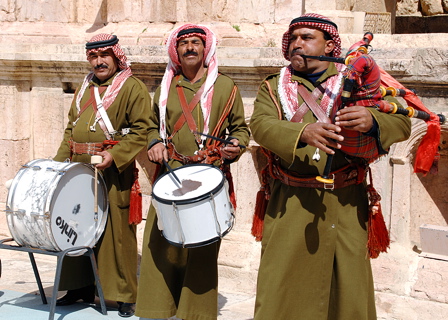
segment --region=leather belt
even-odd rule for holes
[[[97,153],[95,152],[100,152],[104,150],[105,149],[103,143],[78,143],[71,140],[69,141],[71,152],[74,154],[85,154],[94,155]]]
[[[363,166],[351,165],[351,164],[330,174],[330,177],[335,180],[333,184],[327,184],[316,180],[314,176],[308,176],[295,174],[295,173],[290,171],[286,174],[280,173],[277,166],[273,167],[274,178],[279,180],[283,183],[290,186],[297,187],[313,188],[334,189],[338,189],[346,187],[352,185],[361,183],[364,179],[366,170]]]

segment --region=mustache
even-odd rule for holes
[[[95,65],[94,69],[107,68],[109,67],[105,64],[101,64],[96,66]]]
[[[290,54],[291,56],[296,54],[296,53],[300,55],[301,55],[305,54],[298,48],[296,48],[292,50]]]
[[[188,55],[191,55],[198,56],[198,53],[194,51],[188,51],[184,53],[183,56],[184,57]]]

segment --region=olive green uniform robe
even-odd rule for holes
[[[193,248],[181,248],[169,244],[158,229],[155,209],[152,205],[149,211],[144,233],[138,295],[136,309],[136,315],[144,318],[168,318],[175,315],[179,318],[191,320],[211,320],[217,318],[217,292],[218,278],[217,261],[220,242],[216,242],[203,247]],[[201,80],[193,84],[181,77],[178,81],[174,78],[170,87],[166,112],[167,136],[171,133],[174,125],[181,115],[182,111],[176,89],[176,84],[183,87],[187,101],[191,101],[194,95],[205,81],[206,74]],[[226,132],[231,136],[239,140],[240,144],[247,145],[249,141],[249,132],[245,122],[243,104],[238,90],[232,110],[224,122],[219,135]],[[209,126],[212,133],[221,115],[235,83],[227,76],[219,75],[215,83]],[[173,136],[173,142],[178,152],[184,155],[191,156],[199,148],[186,122],[178,133]],[[160,88],[155,92],[153,112],[151,116],[151,125],[148,141],[159,139],[159,111],[158,107]],[[199,132],[203,132],[203,119],[199,103],[192,112]],[[178,161],[170,159],[169,165],[174,168],[183,165]]]
[[[129,133],[123,136],[119,134],[115,135],[115,140],[121,141],[108,151],[114,159],[114,164],[102,172],[108,190],[109,206],[109,214],[103,235],[96,247],[98,270],[105,299],[116,301],[135,303],[137,291],[137,251],[136,226],[128,224],[130,197],[130,192],[134,179],[133,171],[134,167],[134,159],[141,150],[147,146],[147,137],[151,100],[147,88],[140,80],[131,75],[125,82],[116,98],[107,111],[110,120],[114,129],[120,132],[124,128],[130,128]],[[60,147],[54,160],[63,161],[70,157],[70,148],[68,142],[71,136],[75,142],[101,142],[107,139],[103,131],[96,123],[96,131],[92,132],[89,127],[94,123],[95,115],[91,105],[81,115],[75,127],[73,124],[78,114],[75,103],[76,94],[68,115],[69,121]],[[66,290],[80,288],[93,283],[94,279],[91,269],[90,260],[85,257],[64,258],[60,287],[59,290]],[[90,98],[90,86],[97,85],[95,76],[85,91],[80,104],[81,108]],[[90,163],[91,156],[87,154],[77,155],[72,156],[72,162],[81,162]],[[112,84],[113,77],[100,85],[107,86]]]
[[[292,187],[275,180],[271,186],[271,197],[265,215],[261,258],[259,270],[254,320],[291,319],[302,320],[340,319],[372,320],[376,318],[372,273],[366,245],[367,241],[368,201],[364,183],[334,190]],[[304,175],[319,176],[323,171],[328,156],[320,150],[320,162],[312,161],[316,148],[308,146],[298,147],[299,139],[306,124],[317,122],[316,118],[310,110],[304,115],[303,122],[299,123],[289,122],[284,117],[279,121],[277,109],[269,96],[267,87],[263,81],[256,98],[250,126],[255,141],[281,158],[281,167]],[[400,115],[388,115],[369,108],[378,125],[378,145],[386,151],[393,143],[407,139],[410,133],[410,119]],[[337,150],[332,163],[332,171],[344,166],[349,162],[343,153]],[[280,106],[278,91],[279,74],[277,74],[267,78]],[[331,63],[329,67],[316,83],[325,81],[328,77],[338,73]],[[314,89],[314,84],[293,74],[292,80],[304,84],[310,92]],[[304,101],[299,97],[299,106]]]

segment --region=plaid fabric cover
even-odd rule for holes
[[[340,142],[341,146],[341,151],[349,155],[366,159],[369,163],[373,161],[379,157],[379,155],[377,143],[377,139],[363,134],[357,131],[353,131],[342,129],[340,134],[344,136],[344,141]]]
[[[372,57],[366,54],[357,54],[350,62],[344,72],[345,81],[355,81],[355,86],[350,101],[347,105],[349,106],[358,105],[375,107],[382,98],[379,88],[381,83],[380,69]],[[349,155],[364,158],[370,162],[379,157],[377,139],[356,131],[352,131],[344,129],[340,133],[346,138],[341,144],[343,152]]]
[[[365,54],[361,54],[351,60],[344,72],[344,76],[348,79],[356,81],[356,86],[352,96],[353,101],[350,105],[377,106],[382,97],[380,90],[379,90],[381,82],[381,75],[380,70],[373,58],[369,55]]]

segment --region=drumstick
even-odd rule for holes
[[[164,159],[163,158],[163,163],[167,168],[171,174],[172,174],[175,179],[179,184],[179,185],[183,185],[182,184],[180,180],[177,176],[172,169]]]
[[[91,164],[93,164],[95,169],[95,173],[94,190],[94,212],[95,222],[98,218],[98,170],[96,166],[96,164],[102,163],[103,159],[102,160],[102,156],[97,155],[93,155],[92,157],[91,155]]]
[[[194,134],[198,134],[202,136],[204,136],[208,138],[216,140],[224,143],[227,144],[233,145],[233,143],[231,141],[220,138],[210,135],[204,133],[196,132],[198,131],[193,131]],[[236,145],[241,148],[246,148],[246,146],[240,144]]]

